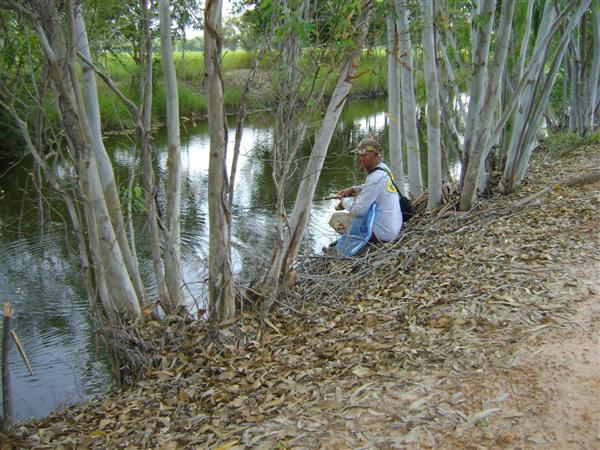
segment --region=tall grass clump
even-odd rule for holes
[[[223,53],[223,59],[222,70],[249,69],[253,58],[253,53],[243,49],[238,49],[236,50],[228,50]]]
[[[177,52],[174,53],[174,61],[178,80],[179,79],[199,86],[203,83],[204,69],[204,65],[203,52],[195,51],[186,51],[185,53]]]
[[[197,51],[188,51],[184,53],[180,52],[174,53],[174,60],[178,78],[187,82],[200,85],[203,81],[204,69],[204,60],[203,52]],[[251,52],[241,49],[237,50],[227,50],[223,53],[222,66],[222,71],[242,69],[249,69],[253,56]]]
[[[180,83],[178,87],[179,108],[181,117],[195,117],[206,114],[207,108],[206,100],[204,96],[195,92],[189,87],[182,83]]]
[[[122,53],[118,55],[108,55],[101,59],[106,71],[115,82],[129,82],[131,78],[137,76],[138,72],[138,69],[130,55],[126,53]]]
[[[119,98],[103,83],[98,83],[98,96],[101,119],[103,128],[110,130],[119,130],[128,129],[133,126],[133,120],[130,112]],[[127,96],[129,94],[123,86],[119,86]]]
[[[379,95],[385,93],[387,89],[387,64],[385,52],[380,50],[375,50],[363,54],[360,61],[360,67],[358,71],[358,78],[354,81],[353,90],[353,95],[364,96],[370,96]]]
[[[205,115],[207,107],[205,97],[196,93],[182,82],[178,86],[179,111],[181,117],[196,117]],[[167,113],[166,106],[166,93],[163,83],[155,85],[153,104],[153,119],[162,122],[166,120]]]
[[[595,144],[600,144],[600,130],[583,137],[579,136],[577,133],[569,131],[563,132],[551,133],[545,141],[545,144],[551,154],[559,157],[563,157],[582,147]]]

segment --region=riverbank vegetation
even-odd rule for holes
[[[186,121],[206,120],[207,104],[203,86],[204,69],[203,52],[198,51],[174,52],[174,60],[178,81],[178,94],[181,120]],[[254,53],[243,49],[223,51],[222,70],[224,86],[224,101],[227,114],[232,115],[236,114],[240,105],[245,77],[251,66]],[[371,97],[384,95],[386,91],[386,64],[385,53],[380,49],[372,49],[361,58],[360,71],[361,75],[357,80],[351,93],[352,97]],[[99,84],[100,112],[104,130],[108,132],[133,129],[132,115],[107,86]],[[138,75],[136,64],[129,55],[124,54],[117,57],[108,57],[104,62],[106,71],[121,91],[125,93],[134,100],[136,96],[135,88]],[[265,57],[259,65],[253,89],[248,98],[248,111],[273,111],[276,105],[271,94],[272,88],[269,78],[272,63]],[[165,92],[160,74],[154,83],[154,99],[152,113],[158,123],[162,123],[166,120]],[[329,86],[329,95],[334,87]]]
[[[163,318],[161,335],[167,336],[171,321],[186,302],[181,263],[181,167],[180,134],[182,119],[207,119],[210,139],[207,197],[209,230],[206,287],[208,295],[206,313],[211,331],[192,345],[216,346],[203,339],[228,342],[228,324],[239,323],[242,330],[248,308],[268,326],[248,335],[250,346],[260,347],[281,328],[270,321],[272,309],[286,298],[299,276],[300,252],[317,184],[334,131],[347,100],[353,95],[388,94],[387,128],[390,166],[405,195],[426,206],[427,214],[434,218],[457,210],[480,227],[507,211],[478,215],[479,200],[492,192],[511,195],[522,190],[544,127],[589,137],[597,126],[600,61],[600,0],[479,1],[459,2],[353,0],[345,2],[302,0],[261,0],[239,3],[239,30],[247,50],[225,51],[221,0],[204,1],[204,52],[173,52],[177,34],[189,24],[201,3],[195,0],[85,3],[52,0],[0,1],[1,51],[0,107],[3,123],[22,140],[15,153],[32,157],[41,206],[46,191],[65,201],[86,286],[100,334],[114,351],[116,369],[135,373],[135,361],[119,349],[132,347],[132,331],[146,313]],[[249,111],[271,109],[274,124],[269,150],[276,201],[272,249],[252,286],[239,286],[231,268],[232,209],[243,122]],[[140,274],[131,206],[136,185],[143,186],[144,216],[152,237],[149,250],[157,298],[150,297]],[[103,137],[108,130],[134,128],[130,176],[124,196],[120,194]],[[156,182],[152,129],[164,123],[167,129],[168,151],[164,185]],[[237,111],[235,145],[229,148],[225,115]],[[462,262],[473,249],[453,240],[447,254],[461,253]],[[408,264],[418,254],[400,251],[390,268]],[[171,385],[171,368],[181,360],[165,358],[161,376]],[[261,398],[260,403],[275,406],[293,393]],[[471,228],[468,222],[442,230],[455,236]],[[449,171],[449,154],[461,163],[459,177]],[[310,154],[300,159],[298,152],[302,142],[311,142]],[[346,143],[351,148],[369,132],[361,130]],[[291,208],[284,200],[293,188],[297,194]],[[499,292],[501,280],[492,278],[489,291]],[[135,179],[134,165],[143,165],[142,179]],[[300,172],[300,183],[292,188],[289,180]],[[355,363],[357,377],[370,369]],[[436,247],[423,247],[425,254],[438,255]],[[164,205],[157,202],[157,190],[163,190]],[[262,387],[260,376],[249,386]],[[474,287],[473,296],[487,302]],[[422,158],[420,148],[427,145],[427,156]],[[437,286],[448,291],[455,283]],[[442,297],[430,293],[433,304]],[[417,333],[422,323],[410,325]],[[40,207],[39,215],[52,214]],[[331,325],[316,319],[320,327]],[[232,349],[215,346],[225,353]]]
[[[543,427],[548,414],[521,397],[540,392],[545,405],[561,403],[552,384],[540,385],[525,362],[554,334],[580,332],[587,339],[599,330],[598,314],[574,322],[573,312],[587,301],[598,302],[600,177],[594,182],[568,186],[566,181],[599,171],[600,143],[591,145],[538,149],[524,190],[508,195],[493,195],[468,214],[424,211],[409,223],[398,242],[370,249],[363,258],[346,262],[324,256],[301,259],[296,286],[266,322],[253,311],[246,311],[240,319],[223,324],[217,341],[209,325],[175,315],[164,318],[170,332],[163,334],[163,323],[148,317],[130,332],[138,356],[145,361],[143,377],[124,390],[60,411],[45,419],[21,425],[4,442],[15,447],[42,448],[47,445],[94,448],[126,446],[161,448],[286,448],[431,447],[452,448],[506,443],[527,447],[535,436],[551,447],[564,448],[568,439]],[[590,411],[589,424],[578,431],[576,439],[592,447],[597,438],[592,402],[573,420]],[[510,386],[520,386],[516,393],[498,382],[503,375]],[[551,193],[526,201],[551,186]],[[579,384],[595,379],[576,375]],[[515,427],[526,427],[527,433],[514,432]]]

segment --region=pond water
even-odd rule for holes
[[[16,166],[4,169],[0,184],[0,300],[13,302],[13,327],[23,344],[35,373],[31,377],[12,342],[10,357],[10,372],[16,421],[44,416],[62,405],[74,403],[104,392],[112,386],[110,368],[102,347],[97,344],[87,316],[89,305],[82,285],[77,253],[62,204],[48,193],[44,202],[39,203],[32,184],[31,167],[23,162]],[[233,258],[238,279],[249,280],[269,255],[274,225],[273,214],[275,195],[272,185],[269,152],[271,137],[271,118],[266,115],[254,115],[245,124],[238,168],[233,213]],[[327,223],[336,201],[320,200],[325,196],[357,182],[363,178],[348,150],[368,133],[375,133],[385,143],[387,134],[384,100],[354,101],[347,106],[335,132],[317,189],[309,226],[302,247],[302,253],[318,252],[336,238]],[[183,274],[189,306],[200,307],[205,299],[205,263],[207,259],[207,190],[209,137],[206,123],[183,128],[181,149],[183,166],[182,199],[182,256]],[[133,162],[131,137],[119,137],[106,140],[119,183],[126,187],[128,173]],[[152,295],[151,264],[142,214],[137,220],[136,246],[143,276]],[[164,131],[155,135],[158,180],[164,193],[167,154]],[[293,174],[288,201],[291,209],[302,169]],[[38,212],[41,207],[46,212],[42,235]],[[233,145],[235,123],[230,123],[230,150]],[[311,142],[307,142],[300,157],[309,156]]]

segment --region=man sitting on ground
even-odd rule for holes
[[[400,207],[398,194],[391,177],[387,174],[391,173],[387,165],[380,160],[380,145],[376,140],[368,138],[362,140],[356,149],[352,151],[358,159],[359,164],[368,174],[365,183],[361,185],[349,187],[338,192],[337,195],[341,200],[335,209],[340,211],[344,209],[349,212],[342,212],[334,213],[330,220],[330,225],[339,232],[344,232],[349,229],[352,218],[363,217],[367,215],[373,203],[377,205],[375,220],[372,228],[373,232],[369,242],[387,242],[395,239],[399,234],[402,224],[402,215]]]

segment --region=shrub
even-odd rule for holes
[[[133,125],[131,114],[120,99],[103,83],[98,83],[98,96],[101,119],[103,128],[112,130],[127,129],[132,127]],[[125,93],[127,96],[127,90],[123,86],[119,86]]]
[[[204,65],[203,52],[195,51],[188,51],[184,53],[178,52],[174,53],[174,60],[177,76],[179,80],[183,80],[189,83],[201,85],[204,73]]]
[[[573,132],[562,132],[550,134],[545,143],[550,153],[559,157],[565,156],[574,151],[584,146],[600,143],[600,131],[597,131],[584,137],[582,137]]]

